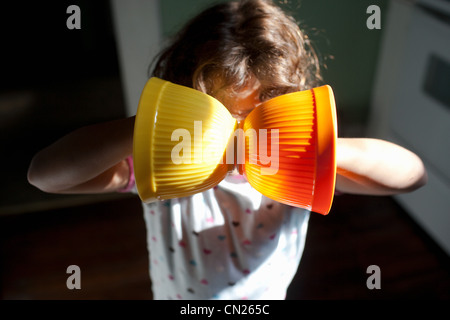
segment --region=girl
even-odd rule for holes
[[[193,196],[143,204],[145,222],[147,227],[150,271],[155,299],[284,299],[289,284],[296,272],[303,252],[309,215],[309,211],[274,202],[253,189],[241,175],[229,175],[218,186]],[[179,84],[191,87],[214,96],[225,105],[234,117],[241,120],[261,102],[276,96],[317,86],[321,82],[318,60],[306,38],[293,19],[269,1],[257,0],[243,0],[219,4],[201,13],[184,28],[170,46],[161,53],[151,75]],[[135,192],[132,157],[132,146],[134,117],[82,128],[71,133],[40,152],[32,160],[28,175],[29,182],[45,192],[64,193]],[[422,162],[416,155],[401,147],[385,141],[372,139],[347,139],[339,138],[337,148],[338,173],[336,187],[341,192],[377,195],[386,195],[411,191],[422,186],[426,181],[426,173]]]

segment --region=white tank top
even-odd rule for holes
[[[150,273],[154,299],[269,299],[285,299],[287,288],[295,275],[303,252],[310,211],[281,204],[265,197],[249,185],[242,176],[229,176],[216,187],[193,196],[143,204],[147,233]]]

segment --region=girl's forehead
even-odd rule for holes
[[[243,120],[254,108],[261,104],[259,97],[260,93],[259,89],[259,85],[255,85],[251,86],[247,86],[238,91],[228,90],[224,89],[217,92],[216,97],[219,101],[223,103],[225,107],[229,110],[233,117],[239,120]]]

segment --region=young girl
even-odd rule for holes
[[[150,271],[155,299],[284,299],[288,287],[297,270],[303,250],[310,211],[277,203],[263,196],[251,187],[241,175],[229,175],[216,187],[189,197],[143,204],[145,222],[147,227]],[[318,61],[306,38],[291,17],[269,1],[257,0],[244,0],[216,5],[200,14],[182,30],[174,41],[159,57],[152,75],[179,84],[191,87],[214,96],[224,104],[235,118],[242,119],[261,102],[282,94],[311,88],[321,83]],[[32,159],[28,176],[29,182],[45,192],[64,193],[135,192],[132,153],[134,117],[82,128],[71,133],[40,152]],[[385,141],[372,139],[347,139],[339,138],[337,148],[338,173],[336,187],[341,192],[377,195],[387,195],[414,190],[426,182],[426,174],[422,162],[416,155],[401,147]]]

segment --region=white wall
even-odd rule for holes
[[[161,24],[159,0],[111,0],[112,13],[120,65],[122,82],[124,92],[127,116],[131,116],[136,114],[138,104],[141,92],[148,78],[148,68],[153,58],[159,51],[161,43]]]
[[[428,174],[428,184],[414,192],[393,196],[420,226],[450,255],[450,170],[448,166],[450,155],[450,143],[448,138],[450,134],[450,115],[445,107],[424,93],[423,86],[427,63],[431,53],[444,57],[450,57],[450,43],[445,40],[450,39],[450,27],[415,5],[412,1],[392,0],[384,38],[372,100],[372,112],[370,120],[370,135],[388,140],[401,145],[417,153],[425,164]]]

